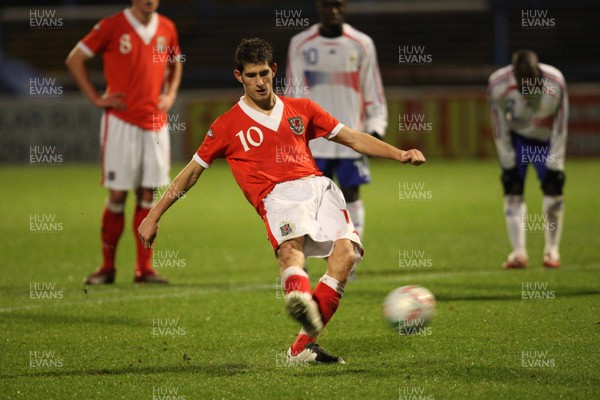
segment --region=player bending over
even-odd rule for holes
[[[498,70],[490,76],[488,90],[490,98],[494,137],[502,170],[502,181],[504,189],[504,210],[508,234],[512,245],[512,251],[503,265],[505,269],[526,268],[529,262],[526,247],[525,229],[538,224],[528,222],[526,205],[524,199],[524,186],[527,168],[530,164],[535,168],[543,193],[543,228],[545,232],[545,246],[543,256],[543,265],[547,268],[560,268],[559,247],[563,221],[563,188],[565,177],[563,173],[567,138],[568,98],[564,77],[558,69],[546,64],[539,63],[537,55],[529,50],[520,50],[513,54],[512,64]]]
[[[235,51],[236,68],[233,75],[243,85],[244,93],[238,103],[214,122],[194,157],[173,181],[161,199],[151,210],[138,229],[140,238],[146,247],[151,247],[157,233],[159,219],[174,202],[194,185],[202,173],[218,158],[225,158],[229,164],[235,179],[246,197],[263,219],[280,268],[281,278],[286,296],[286,307],[291,316],[301,324],[302,328],[296,340],[288,351],[288,358],[294,362],[344,363],[342,358],[330,355],[316,344],[317,338],[336,311],[350,271],[362,258],[363,248],[359,237],[350,219],[342,193],[330,179],[322,176],[308,148],[308,141],[320,137],[346,145],[363,154],[393,159],[402,163],[421,164],[426,161],[419,150],[403,151],[361,132],[345,127],[315,103],[307,99],[294,99],[275,96],[272,84],[278,66],[274,62],[272,45],[260,38],[243,39]],[[327,271],[312,292],[308,275],[303,269],[305,257],[327,258]],[[282,157],[289,150],[291,157]]]

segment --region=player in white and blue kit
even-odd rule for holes
[[[387,106],[378,66],[375,46],[370,37],[345,23],[343,14],[345,5],[345,0],[318,0],[318,7],[320,22],[294,36],[290,41],[286,77],[286,95],[293,97],[307,97],[321,105],[328,112],[346,126],[368,133],[380,138],[384,135],[387,125]],[[326,140],[317,139],[310,142],[310,149],[321,171],[331,179],[337,178],[347,204],[347,210],[361,238],[364,230],[365,212],[359,196],[359,186],[371,182],[368,158],[349,148]]]
[[[527,210],[523,195],[525,178],[528,165],[532,165],[535,169],[543,192],[543,217],[533,221],[545,230],[545,245],[542,264],[547,268],[560,268],[559,247],[563,222],[563,186],[565,181],[564,166],[567,137],[568,105],[568,97],[565,80],[561,72],[552,66],[540,63],[536,54],[529,50],[520,50],[513,54],[512,64],[495,71],[489,78],[488,92],[490,101],[494,137],[502,170],[502,181],[504,189],[504,209],[508,233],[513,249],[503,267],[507,269],[528,267],[525,233],[530,224],[527,219]]]

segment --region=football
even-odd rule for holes
[[[396,331],[401,334],[411,334],[424,332],[426,327],[431,321],[435,312],[435,297],[429,290],[423,287],[414,285],[410,285],[394,289],[385,298],[382,308],[383,316],[387,323]]]

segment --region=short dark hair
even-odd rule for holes
[[[525,49],[514,52],[512,60],[513,72],[515,78],[520,86],[521,88],[525,84],[525,80],[528,80],[538,78],[542,78],[543,74],[538,64],[538,57],[536,53],[530,50]]]
[[[522,49],[513,53],[512,60],[512,64],[514,68],[520,71],[525,70],[534,70],[538,65],[538,56],[534,51],[526,49]]]
[[[236,67],[236,69],[242,72],[245,65],[252,64],[261,64],[265,63],[271,66],[274,64],[274,49],[270,42],[263,39],[254,37],[256,38],[243,39],[238,45],[235,51],[234,59]]]

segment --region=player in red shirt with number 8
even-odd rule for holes
[[[167,113],[175,101],[181,79],[183,58],[180,52],[176,28],[172,21],[156,12],[160,0],[132,0],[131,7],[101,20],[73,49],[66,60],[66,64],[83,94],[96,106],[104,110],[101,122],[102,172],[102,183],[110,191],[103,214],[101,230],[103,265],[86,279],[85,284],[109,284],[115,281],[115,256],[118,243],[124,229],[124,210],[128,190],[136,191],[136,205],[132,226],[135,231],[152,206],[156,189],[169,185],[170,153],[170,143]],[[137,254],[135,283],[167,283],[166,279],[158,275],[151,266],[152,250],[144,247],[135,234]],[[102,55],[104,71],[107,85],[106,92],[101,96],[95,89],[87,71],[86,62],[96,55]]]
[[[350,271],[362,259],[363,249],[359,237],[351,222],[341,190],[320,172],[309,150],[308,143],[311,139],[322,137],[350,147],[362,154],[392,159],[404,163],[419,165],[426,161],[420,150],[400,150],[367,134],[345,127],[315,103],[307,99],[295,99],[276,96],[273,91],[273,79],[277,70],[271,45],[262,39],[243,39],[235,51],[236,68],[234,72],[235,78],[243,85],[244,93],[238,103],[214,122],[194,157],[173,181],[161,199],[149,213],[138,229],[141,241],[150,248],[157,234],[159,219],[173,203],[193,186],[203,172],[216,158],[225,158],[229,164],[235,179],[246,197],[263,219],[280,268],[281,280],[286,296],[286,307],[290,315],[303,326],[297,338],[288,351],[290,362],[344,363],[342,358],[328,354],[316,344],[317,337],[336,311]],[[308,275],[303,269],[305,257],[327,258],[327,271],[312,292]]]

